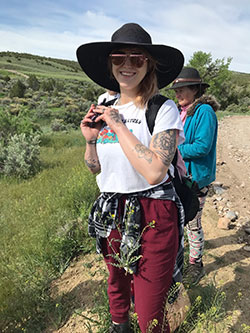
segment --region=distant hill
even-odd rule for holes
[[[87,80],[89,81],[89,79],[84,73],[80,67],[77,61],[66,60],[54,58],[46,57],[25,53],[21,53],[6,51],[8,52],[0,52],[0,75],[5,75],[14,76],[19,75],[16,73],[10,71],[14,71],[17,72],[21,75],[29,75],[33,74],[39,77],[51,77],[60,79]],[[250,84],[250,74],[232,71],[233,77],[234,82],[238,85],[243,85]]]
[[[14,71],[19,73],[19,75],[29,75],[33,74],[37,76],[44,77],[50,77],[62,79],[85,80],[89,80],[80,67],[77,61],[73,61],[53,58],[45,57],[23,53],[11,52],[0,52],[0,75],[10,75],[8,76],[18,75]]]
[[[238,85],[250,85],[250,75],[249,73],[245,73],[232,71],[233,77],[234,82]]]

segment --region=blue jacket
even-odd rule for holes
[[[197,182],[200,188],[208,185],[215,180],[216,174],[216,148],[218,125],[217,118],[215,112],[219,106],[217,102],[211,96],[202,96],[200,99],[196,100],[194,104],[188,109],[188,113],[185,124],[184,124],[185,142],[178,147],[185,163],[188,174],[192,174],[192,178]]]

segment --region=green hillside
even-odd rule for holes
[[[234,82],[238,85],[250,85],[250,73],[244,73],[232,71],[233,78]]]
[[[29,75],[33,74],[39,77],[47,77],[61,79],[86,80],[89,80],[80,68],[79,64],[75,61],[66,60],[50,58],[43,57],[24,53],[8,52],[0,52],[0,75],[7,75],[11,77],[18,75]],[[16,71],[20,74],[15,74],[10,71]]]
[[[89,78],[84,74],[79,65],[77,61],[66,60],[40,56],[24,53],[11,52],[7,51],[8,52],[0,52],[0,75],[7,75],[11,77],[21,75],[29,75],[33,74],[39,77],[49,77],[57,79],[62,79],[85,80],[89,81]],[[233,81],[238,85],[250,85],[250,74],[232,71]],[[11,71],[17,71],[20,74],[16,74]]]

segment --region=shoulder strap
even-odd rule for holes
[[[113,105],[117,99],[118,98],[115,98],[111,100],[107,102],[106,103],[106,98],[101,104],[101,105],[108,106]]]
[[[148,127],[151,134],[153,133],[154,126],[155,124],[155,120],[158,112],[160,108],[167,99],[168,101],[168,98],[162,95],[158,94],[154,96],[149,100],[146,112],[146,118]],[[118,98],[115,98],[107,102],[104,101],[102,104],[106,106],[109,106],[114,104],[117,99]]]
[[[158,94],[154,96],[149,100],[146,112],[146,118],[148,127],[151,134],[153,133],[154,126],[155,124],[155,120],[158,112],[160,108],[167,99],[168,101],[168,98],[162,95]]]

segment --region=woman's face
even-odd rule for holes
[[[148,64],[148,59],[141,49],[137,48],[122,48],[118,50],[111,53],[114,57],[112,61],[112,72],[115,78],[119,84],[121,92],[126,91],[137,92],[139,85],[145,76],[147,72]],[[132,59],[128,56],[124,58],[123,55],[132,55]],[[116,62],[123,62],[117,65]]]
[[[197,89],[191,89],[187,86],[183,87],[174,89],[175,91],[176,97],[178,101],[179,105],[183,107],[188,105],[192,103],[195,99],[195,96],[197,92]]]

